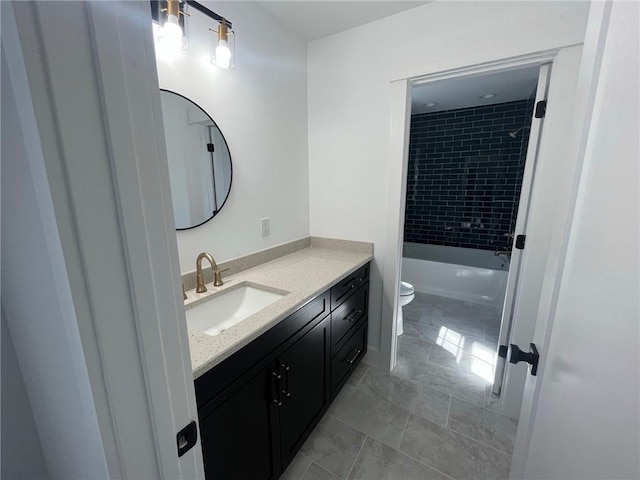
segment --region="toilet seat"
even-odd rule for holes
[[[398,305],[396,334],[399,336],[403,334],[404,330],[403,313],[402,308],[414,300],[415,296],[414,287],[409,283],[401,281],[400,288],[400,292]]]
[[[402,281],[400,287],[400,296],[409,296],[414,294],[414,286],[406,282]]]

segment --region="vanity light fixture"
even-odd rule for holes
[[[154,24],[154,30],[157,34],[158,42],[162,47],[175,52],[179,50],[188,48],[187,25],[187,6],[196,10],[218,23],[218,29],[209,29],[217,33],[217,39],[214,52],[211,58],[211,63],[221,68],[227,69],[235,67],[235,34],[230,21],[194,0],[150,0],[152,17]]]
[[[156,29],[158,42],[164,50],[170,53],[175,53],[180,50],[188,49],[188,37],[186,33],[187,21],[188,14],[187,9],[187,2],[184,0],[167,0],[163,2],[151,2],[156,4],[158,29]]]
[[[229,22],[223,18],[219,21],[218,30],[209,29],[217,33],[217,40],[215,43],[215,49],[211,58],[211,63],[216,66],[223,69],[229,69],[235,67],[235,32],[229,28]]]

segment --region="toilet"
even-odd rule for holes
[[[410,283],[405,282],[401,282],[400,288],[400,292],[397,317],[397,335],[399,336],[403,334],[403,313],[402,308],[406,305],[413,301],[415,297],[414,288]]]

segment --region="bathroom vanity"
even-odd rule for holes
[[[195,388],[206,477],[220,479],[277,479],[286,468],[367,351],[367,334],[370,254],[311,247],[236,275],[226,282],[225,288],[232,289],[258,280],[279,292],[289,292],[283,298],[239,324],[215,336],[205,338],[190,329],[190,344],[194,361]],[[215,352],[209,359],[204,351]]]

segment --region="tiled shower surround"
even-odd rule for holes
[[[504,235],[513,230],[516,216],[526,154],[530,122],[533,112],[534,100],[524,100],[431,113],[412,115],[411,122],[404,241],[409,242],[492,250],[503,250],[510,246],[511,240]],[[507,134],[524,126],[528,126],[519,131],[515,139]]]

